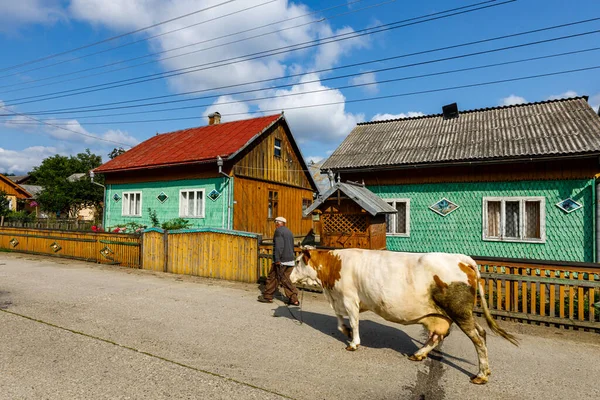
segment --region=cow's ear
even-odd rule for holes
[[[303,249],[302,251],[302,255],[304,264],[308,265],[309,261],[311,257],[310,256],[310,250],[306,249]]]

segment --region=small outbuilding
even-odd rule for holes
[[[349,182],[337,182],[328,190],[318,197],[314,203],[304,211],[304,217],[308,216],[315,212],[320,213],[319,218],[321,225],[321,239],[320,244],[325,247],[344,248],[386,249],[386,217],[397,213],[396,209],[362,185]]]

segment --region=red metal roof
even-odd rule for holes
[[[157,135],[143,142],[117,157],[94,169],[99,173],[184,164],[215,160],[218,155],[225,159],[248,145],[252,139],[278,120],[282,115],[278,114],[263,117],[193,128]]]

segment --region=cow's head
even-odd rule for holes
[[[320,285],[317,276],[317,271],[310,265],[311,253],[311,248],[307,246],[303,248],[301,253],[296,260],[295,266],[290,276],[291,281],[296,284],[297,283],[309,285]]]

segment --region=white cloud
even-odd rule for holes
[[[350,79],[350,83],[353,85],[366,85],[361,87],[365,92],[374,94],[379,91],[375,74],[371,72],[367,72],[355,77]]]
[[[573,91],[572,89],[561,94],[549,96],[547,99],[548,100],[554,100],[568,98],[576,97],[578,96],[577,92]]]
[[[400,119],[418,117],[426,115],[422,112],[418,112],[410,111],[406,113],[394,114],[385,113],[381,114],[376,114],[376,115],[372,117],[371,121],[379,121],[396,119]]]
[[[22,25],[36,23],[53,23],[60,19],[65,19],[65,11],[61,9],[59,0],[20,0],[16,1],[10,0],[0,1],[0,32],[12,32]]]
[[[26,174],[35,166],[39,165],[42,159],[56,155],[61,152],[57,147],[32,146],[21,151],[9,150],[0,147],[0,172],[19,174]]]
[[[113,148],[117,146],[129,147],[138,144],[139,140],[125,132],[120,130],[109,130],[100,134],[92,133],[88,131],[76,120],[58,120],[52,119],[44,120],[48,123],[37,123],[28,118],[24,115],[18,115],[4,122],[5,127],[13,129],[17,129],[25,133],[32,134],[38,134],[42,132],[54,139],[59,140],[62,144],[75,143],[83,143],[89,145],[93,145]],[[94,136],[105,140],[99,140],[90,136]]]
[[[210,114],[218,111],[222,115],[221,119],[221,123],[252,118],[252,116],[249,112],[249,108],[247,104],[243,102],[224,104],[225,103],[236,101],[236,99],[231,96],[220,96],[214,104],[207,108],[203,114],[207,123],[208,119],[207,116]]]
[[[512,94],[509,96],[504,98],[500,101],[499,105],[504,106],[508,106],[513,105],[522,104],[527,102],[525,98]]]
[[[285,112],[285,116],[298,142],[316,141],[325,143],[343,139],[355,126],[359,122],[364,121],[364,115],[345,112],[345,96],[338,90],[334,90],[319,92],[313,92],[328,88],[319,81],[310,83],[305,83],[319,78],[316,74],[308,74],[303,77],[299,83],[287,90],[278,90],[273,93],[277,96],[282,96],[293,94],[297,95],[264,100],[257,102],[260,110],[274,110],[289,109]],[[328,104],[330,103],[340,103],[324,106],[290,109],[296,107],[302,107],[320,104]],[[312,91],[312,93],[301,94],[307,91]]]
[[[348,54],[354,49],[360,49],[368,46],[368,35],[359,37],[336,41],[319,46],[315,58],[315,63],[314,67],[317,69],[322,69],[329,68],[338,63],[339,59],[344,55]],[[348,35],[341,38],[350,37],[355,32],[351,27],[344,27],[334,32],[329,25],[325,25],[320,28],[319,37],[324,38],[341,35]],[[325,43],[329,40],[325,39]]]

